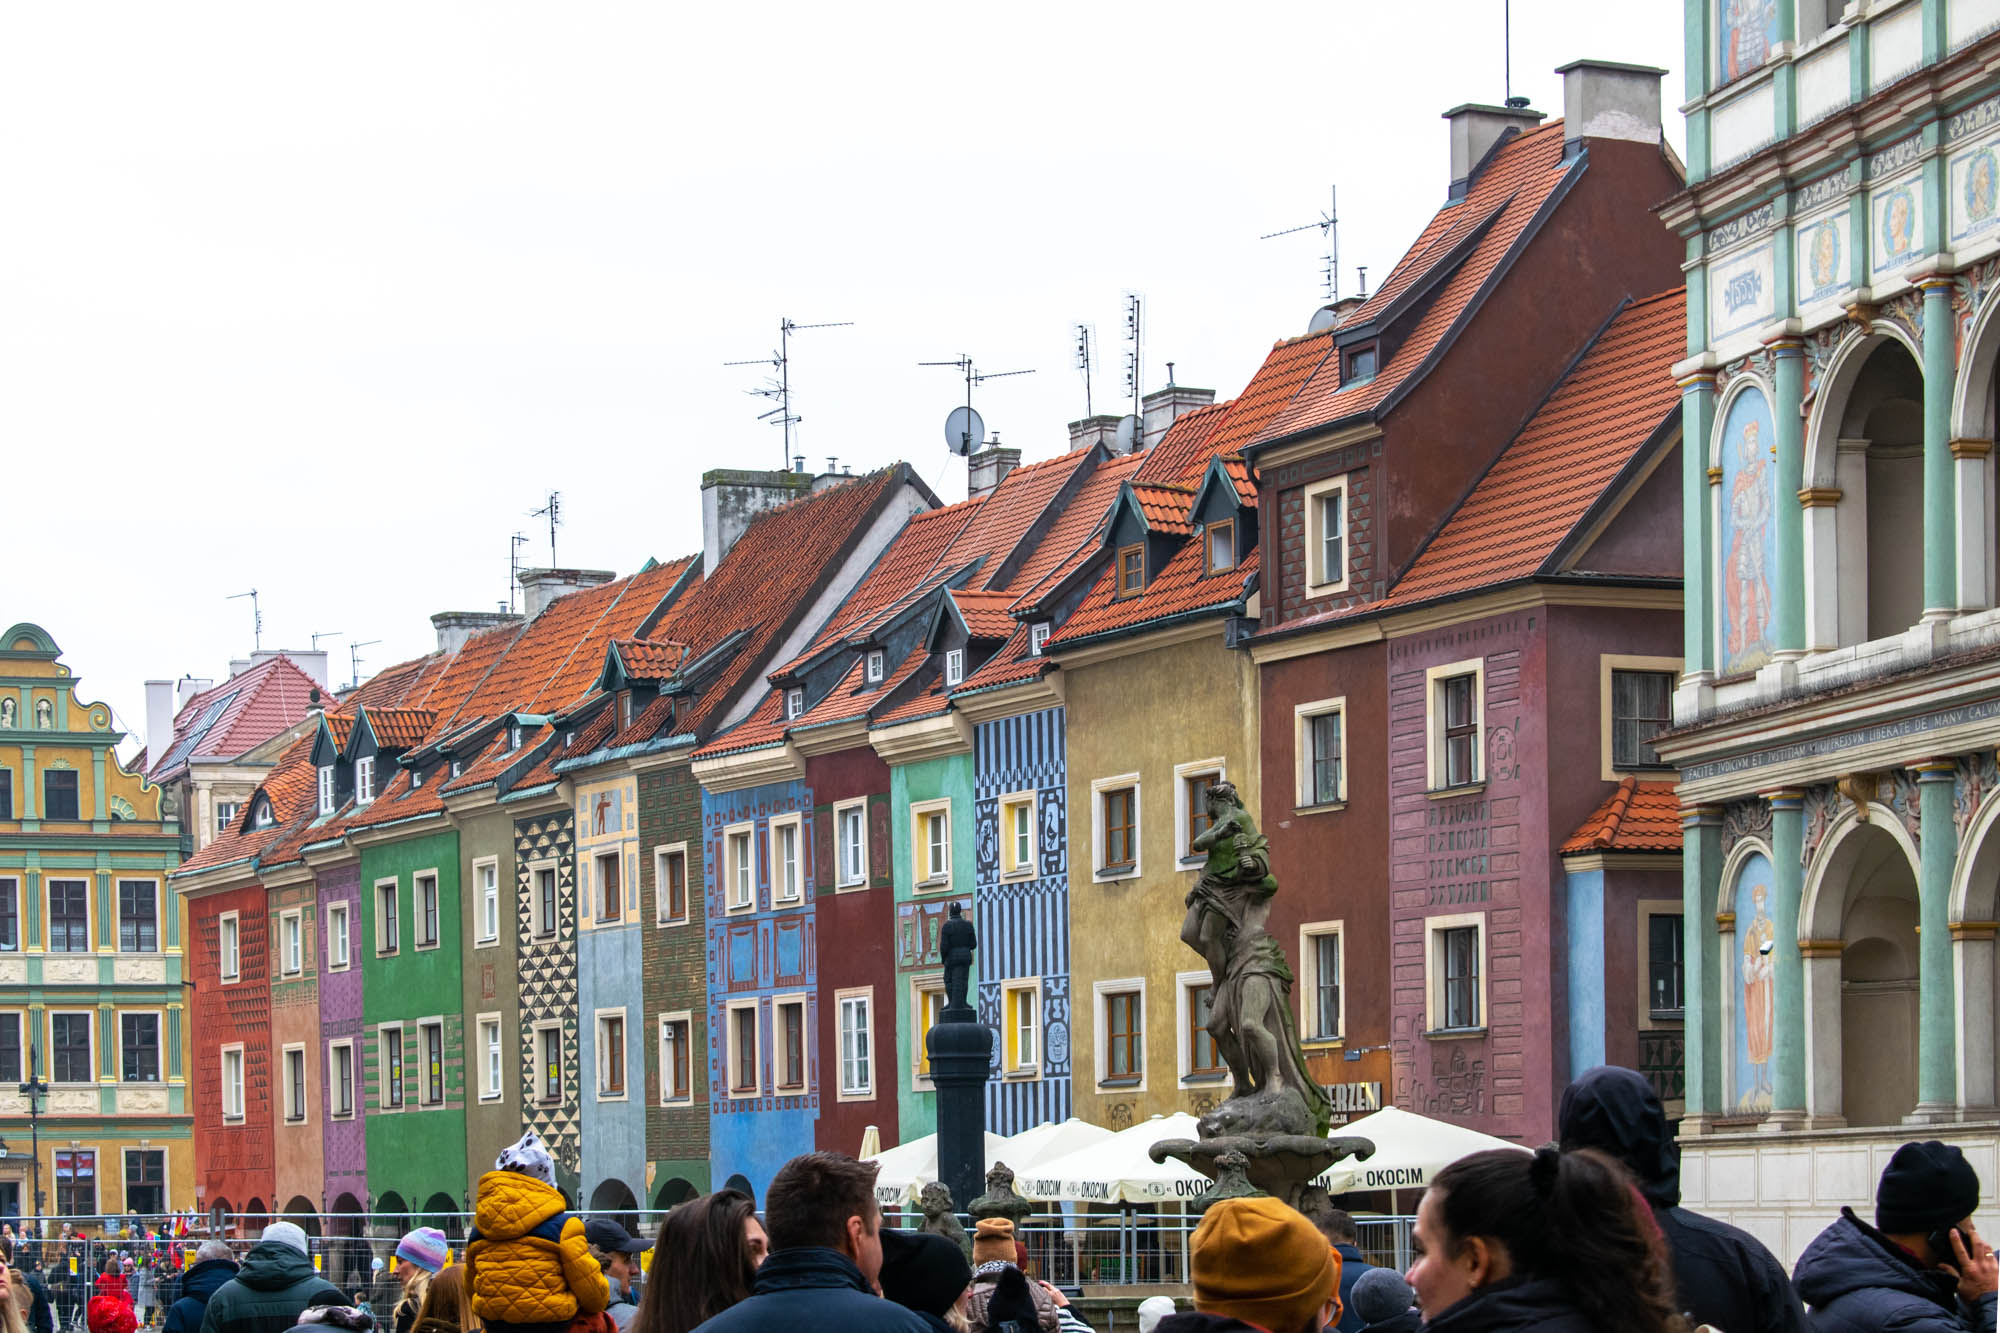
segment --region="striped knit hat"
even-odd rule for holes
[[[445,1267],[449,1250],[447,1240],[443,1232],[435,1227],[420,1227],[405,1235],[397,1246],[396,1256],[399,1261],[411,1263],[434,1275]]]

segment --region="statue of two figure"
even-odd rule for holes
[[[1327,1135],[1332,1113],[1325,1091],[1307,1070],[1290,1003],[1294,978],[1281,945],[1265,929],[1277,882],[1270,872],[1268,846],[1231,782],[1217,781],[1206,789],[1208,828],[1192,841],[1193,850],[1207,854],[1199,879],[1188,894],[1181,939],[1208,960],[1213,992],[1207,1028],[1231,1073],[1234,1096],[1205,1119],[1203,1133],[1281,1133]]]

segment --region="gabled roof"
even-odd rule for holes
[[[1342,384],[1340,357],[1327,357],[1294,400],[1249,442],[1253,448],[1380,408],[1414,380],[1498,276],[1506,259],[1552,196],[1584,159],[1563,161],[1563,122],[1557,119],[1499,144],[1464,198],[1441,208],[1369,302],[1342,322],[1342,335],[1377,322],[1408,329],[1371,378]]]
[[[282,653],[255,663],[222,683],[192,697],[175,715],[173,743],[146,774],[156,784],[173,780],[192,763],[205,760],[231,761],[306,719],[318,683]],[[329,691],[319,691],[325,704],[332,703]]]
[[[1194,531],[1188,516],[1195,492],[1185,486],[1142,483],[1128,483],[1120,497],[1120,504],[1135,508],[1147,532],[1163,535],[1186,536]]]
[[[975,639],[1003,640],[1009,637],[1015,628],[1015,623],[1008,611],[1014,598],[1004,593],[983,593],[958,589],[947,594],[947,599],[969,637]]]
[[[1629,774],[1560,848],[1559,855],[1585,854],[1597,851],[1677,853],[1682,849],[1682,819],[1674,780],[1643,781]]]
[[[687,659],[687,644],[663,640],[633,638],[612,640],[608,654],[609,658],[616,661],[628,680],[649,683],[663,682],[671,677]]]
[[[288,745],[258,789],[259,795],[270,801],[275,822],[261,829],[252,826],[257,800],[245,801],[236,821],[172,873],[179,875],[250,860],[274,847],[309,816],[317,799],[317,774],[311,762],[312,734],[308,734]]]
[[[358,711],[358,717],[372,734],[378,746],[387,749],[407,749],[422,744],[436,721],[436,715],[432,710],[422,708],[366,707]]]

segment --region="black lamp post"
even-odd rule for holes
[[[38,1047],[31,1042],[29,1054],[29,1078],[19,1085],[18,1091],[27,1097],[30,1117],[35,1230],[36,1237],[41,1237],[45,1198],[41,1181],[38,1124],[42,1098],[49,1092],[49,1085],[38,1076]]]

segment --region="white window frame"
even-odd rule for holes
[[[786,720],[796,720],[806,713],[804,688],[795,686],[786,689],[784,696],[784,714]]]
[[[566,1056],[560,1021],[544,1021],[534,1025],[531,1050],[533,1102],[542,1105],[559,1105],[565,1100],[566,1092],[563,1062]],[[556,1092],[552,1095],[547,1092],[547,1063],[546,1058],[548,1039],[552,1035],[555,1041]]]
[[[351,907],[346,900],[328,903],[326,920],[327,944],[325,959],[325,970],[330,973],[348,971],[352,966]]]
[[[658,1019],[657,1036],[659,1056],[659,1105],[673,1107],[692,1106],[694,1099],[694,1074],[696,1067],[693,1048],[694,1030],[691,1011],[681,1010],[661,1014]],[[688,1074],[687,1086],[683,1093],[675,1095],[670,1091],[669,1072],[672,1066],[668,1038],[669,1030],[676,1025],[684,1025],[684,1052]]]
[[[1092,882],[1110,882],[1138,878],[1143,872],[1143,787],[1138,772],[1093,779],[1091,784]],[[1129,868],[1106,872],[1105,868],[1105,828],[1103,816],[1103,797],[1105,793],[1129,786],[1133,791],[1133,863]]]
[[[1426,1038],[1430,1040],[1479,1037],[1487,1033],[1491,1018],[1488,1002],[1490,963],[1488,956],[1488,935],[1485,911],[1424,918],[1425,1014]],[[1442,932],[1463,927],[1475,927],[1477,934],[1478,987],[1478,1023],[1472,1027],[1447,1029],[1440,1026],[1443,1015],[1445,974],[1439,954]]]
[[[366,756],[355,761],[356,805],[370,805],[375,798],[374,764],[375,756]]]
[[[412,908],[413,950],[419,952],[441,949],[444,923],[440,877],[437,868],[432,868],[416,871],[412,878]],[[424,885],[427,879],[430,885],[430,890],[436,899],[436,910],[430,913],[436,924],[436,933],[427,943],[418,932],[425,926]]]
[[[220,913],[218,920],[218,967],[220,980],[224,985],[238,982],[241,978],[241,943],[240,914],[235,911]]]
[[[542,941],[557,938],[560,928],[560,873],[559,860],[555,858],[544,858],[526,863],[530,898],[530,938]],[[541,892],[541,875],[545,872],[549,874],[555,891],[552,899],[555,915],[553,920],[545,919],[543,911],[543,896]]]
[[[926,894],[947,892],[951,889],[953,853],[951,798],[945,797],[913,803],[909,805],[913,891]],[[933,815],[941,816],[943,833],[942,854],[943,874],[932,873],[926,822]]]
[[[835,992],[836,1012],[836,1036],[839,1044],[836,1100],[840,1102],[874,1101],[877,1097],[874,986],[842,988]],[[861,1033],[862,1047],[856,1062],[865,1073],[865,1084],[850,1085],[848,1078],[847,1019],[850,1005],[858,1002],[864,1021],[856,1030]]]
[[[771,867],[771,891],[773,908],[802,905],[806,898],[806,833],[802,813],[771,818],[768,831]],[[789,888],[784,881],[785,869],[781,853],[785,830],[790,830],[793,849],[793,879]]]
[[[725,1066],[723,1071],[726,1097],[730,1100],[750,1100],[763,1096],[763,1078],[761,1026],[761,1002],[754,998],[727,1001],[724,1010],[725,1022],[724,1045]],[[752,1085],[746,1088],[737,1087],[737,1072],[741,1065],[741,1051],[738,1033],[739,1025],[738,1014],[745,1011],[752,1013],[751,1034],[751,1062],[754,1072]]]
[[[806,1096],[813,1084],[811,1060],[812,1036],[812,1012],[805,992],[795,992],[772,996],[772,1090],[774,1096]],[[794,1084],[783,1083],[786,1050],[784,1010],[797,1007],[800,1017],[799,1083]]]
[[[1486,782],[1485,750],[1487,721],[1484,682],[1484,657],[1427,667],[1425,677],[1426,785],[1428,792],[1459,794],[1478,789]],[[1473,748],[1473,776],[1469,781],[1448,788],[1443,785],[1446,768],[1446,711],[1442,698],[1446,681],[1464,675],[1473,676],[1472,696],[1475,715]]]
[[[1025,879],[1034,877],[1038,863],[1038,793],[1033,790],[1008,793],[998,798],[997,812],[998,816],[999,873],[1002,879]],[[1025,861],[1015,858],[1016,832],[1013,826],[1013,812],[1026,809],[1028,842]]]
[[[478,893],[475,910],[479,916],[475,924],[475,949],[497,946],[500,931],[501,915],[499,907],[500,890],[498,874],[499,862],[497,857],[481,857],[472,862],[472,878]],[[487,930],[490,906],[491,930]]]
[[[310,1100],[309,1075],[306,1065],[306,1049],[303,1043],[289,1043],[280,1048],[280,1078],[284,1108],[283,1122],[290,1127],[310,1124]],[[296,1056],[299,1067],[298,1085],[301,1104],[295,1109],[291,1103],[293,1084],[290,1065]]]
[[[1299,975],[1297,1020],[1301,1042],[1306,1045],[1329,1046],[1344,1043],[1347,1008],[1344,918],[1304,923],[1299,928]],[[1317,1005],[1318,967],[1317,940],[1329,936],[1336,938],[1336,961],[1342,993],[1335,1033],[1331,1036],[1317,1034],[1314,1018]]]
[[[216,821],[215,833],[220,834],[230,831],[236,820],[240,816],[243,806],[241,801],[218,801],[215,807]]]
[[[725,915],[737,915],[755,912],[757,903],[756,866],[756,827],[754,821],[728,825],[723,831],[723,847],[722,884]],[[737,852],[740,844],[745,854],[740,864]]]
[[[1022,1080],[1041,1078],[1043,1066],[1044,1010],[1041,977],[1010,978],[1002,984],[1000,1013],[1001,1029],[998,1033],[1002,1078]],[[1007,1058],[1010,1040],[1018,1042],[1018,1026],[1015,1021],[1016,996],[1027,995],[1033,1006],[1032,1024],[1032,1058],[1022,1060],[1018,1048],[1012,1061]]]
[[[1174,771],[1175,829],[1175,856],[1182,869],[1198,869],[1206,859],[1204,854],[1188,851],[1194,812],[1189,789],[1190,779],[1212,774],[1211,782],[1228,781],[1226,759],[1218,756],[1176,765]]]
[[[221,1087],[222,1117],[224,1124],[241,1124],[246,1120],[247,1060],[244,1043],[232,1043],[219,1047],[218,1064]],[[234,1056],[236,1077],[232,1088],[230,1068]],[[232,1110],[232,1090],[234,1104]]]
[[[355,1039],[343,1038],[327,1042],[326,1072],[329,1118],[338,1121],[353,1120],[358,1102],[359,1065]],[[348,1075],[345,1085],[348,1106],[342,1111],[337,1091],[342,1087],[336,1053],[344,1050],[348,1057]]]
[[[411,1105],[407,1073],[407,1035],[401,1020],[378,1024],[376,1028],[376,1045],[378,1086],[377,1111],[400,1114]],[[387,1058],[388,1036],[392,1032],[396,1034],[398,1047],[396,1066],[401,1075],[392,1083],[389,1072],[391,1067]],[[399,1099],[392,1104],[388,1099],[392,1085],[399,1088]]]
[[[965,650],[961,648],[947,649],[944,656],[944,682],[947,687],[954,687],[962,684],[965,677]]]
[[[505,1026],[503,1016],[499,1011],[489,1011],[475,1014],[479,1068],[478,1095],[480,1102],[497,1101],[504,1093],[505,1071]]]
[[[1343,593],[1349,590],[1352,564],[1352,532],[1349,502],[1351,472],[1309,483],[1302,491],[1306,538],[1306,597],[1318,597]],[[1337,578],[1330,578],[1325,567],[1325,554],[1322,530],[1322,500],[1337,492],[1341,531],[1340,539],[1342,567]]]
[[[1600,718],[1601,780],[1615,783],[1630,775],[1645,777],[1650,775],[1658,780],[1670,780],[1674,770],[1666,766],[1656,769],[1620,769],[1614,763],[1613,672],[1637,672],[1670,673],[1678,680],[1684,669],[1684,660],[1677,657],[1659,657],[1600,654]]]
[[[836,863],[835,892],[865,889],[869,883],[868,802],[866,797],[836,803],[832,811]],[[848,874],[844,827],[849,816],[853,816],[858,824],[859,838],[855,848],[858,873]]]
[[[1346,699],[1343,695],[1296,704],[1294,709],[1295,813],[1330,811],[1344,808],[1347,800],[1349,773],[1347,756],[1349,735],[1346,716]],[[1317,757],[1312,748],[1312,727],[1315,719],[1334,713],[1340,714],[1339,778],[1333,801],[1315,800],[1318,794],[1314,788],[1313,771]]]
[[[1147,979],[1141,976],[1095,981],[1092,990],[1092,1008],[1094,1073],[1095,1087],[1099,1092],[1121,1095],[1146,1092],[1152,1064],[1148,1047],[1151,1033],[1148,1011]],[[1138,992],[1140,1076],[1136,1083],[1121,1082],[1108,1086],[1108,1026],[1106,1022],[1106,1000],[1109,995],[1128,991]]]
[[[594,1083],[595,1099],[600,1102],[623,1102],[629,1100],[632,1077],[629,1018],[625,1007],[597,1008],[593,1013],[593,1049],[595,1073]],[[620,1088],[615,1091],[608,1090],[606,1082],[610,1064],[608,1055],[613,1043],[606,1041],[606,1023],[614,1020],[619,1024],[618,1045],[623,1075]]]
[[[1212,973],[1205,969],[1175,973],[1175,1018],[1176,1086],[1183,1089],[1212,1087],[1228,1081],[1226,1064],[1222,1073],[1195,1074],[1192,1064],[1192,1035],[1190,1029],[1193,990],[1202,987],[1214,987]]]
[[[928,1066],[927,1036],[934,1023],[927,1024],[927,997],[936,996],[939,1021],[947,998],[941,970],[912,975],[909,982],[913,1034],[910,1070],[913,1088],[922,1091],[934,1091],[934,1084]]]
[[[279,915],[279,952],[280,974],[286,977],[295,977],[303,975],[303,944],[304,938],[302,909],[283,910]]]
[[[886,676],[886,657],[883,649],[871,649],[864,654],[864,683],[871,685],[882,683]]]
[[[400,878],[396,876],[377,878],[370,891],[374,894],[375,918],[374,942],[375,956],[380,957],[394,956],[400,952],[401,905],[400,900]],[[394,902],[394,932],[385,944],[383,928],[388,915],[382,909],[384,888],[391,890]]]
[[[155,1020],[156,1062],[159,1072],[155,1081],[135,1081],[135,1085],[143,1087],[164,1086],[167,1082],[167,1025],[165,1011],[151,1009],[122,1008],[116,1011],[116,1030],[117,1034],[116,1063],[118,1081],[122,1084],[127,1083],[123,1059],[125,1046],[123,1021],[128,1016],[152,1016]],[[98,1054],[93,1046],[93,1057]],[[26,1051],[22,1055],[25,1062]]]
[[[662,926],[687,925],[691,916],[691,890],[689,882],[689,843],[682,841],[654,847],[656,924]],[[678,915],[670,915],[667,887],[670,878],[666,872],[671,859],[677,856],[681,859],[682,907]]]
[[[333,813],[335,794],[335,769],[333,765],[322,765],[317,769],[317,810],[320,815],[327,815]]]
[[[1029,630],[1029,655],[1035,657],[1044,656],[1045,646],[1052,632],[1051,622],[1045,621],[1038,621],[1031,624]]]

